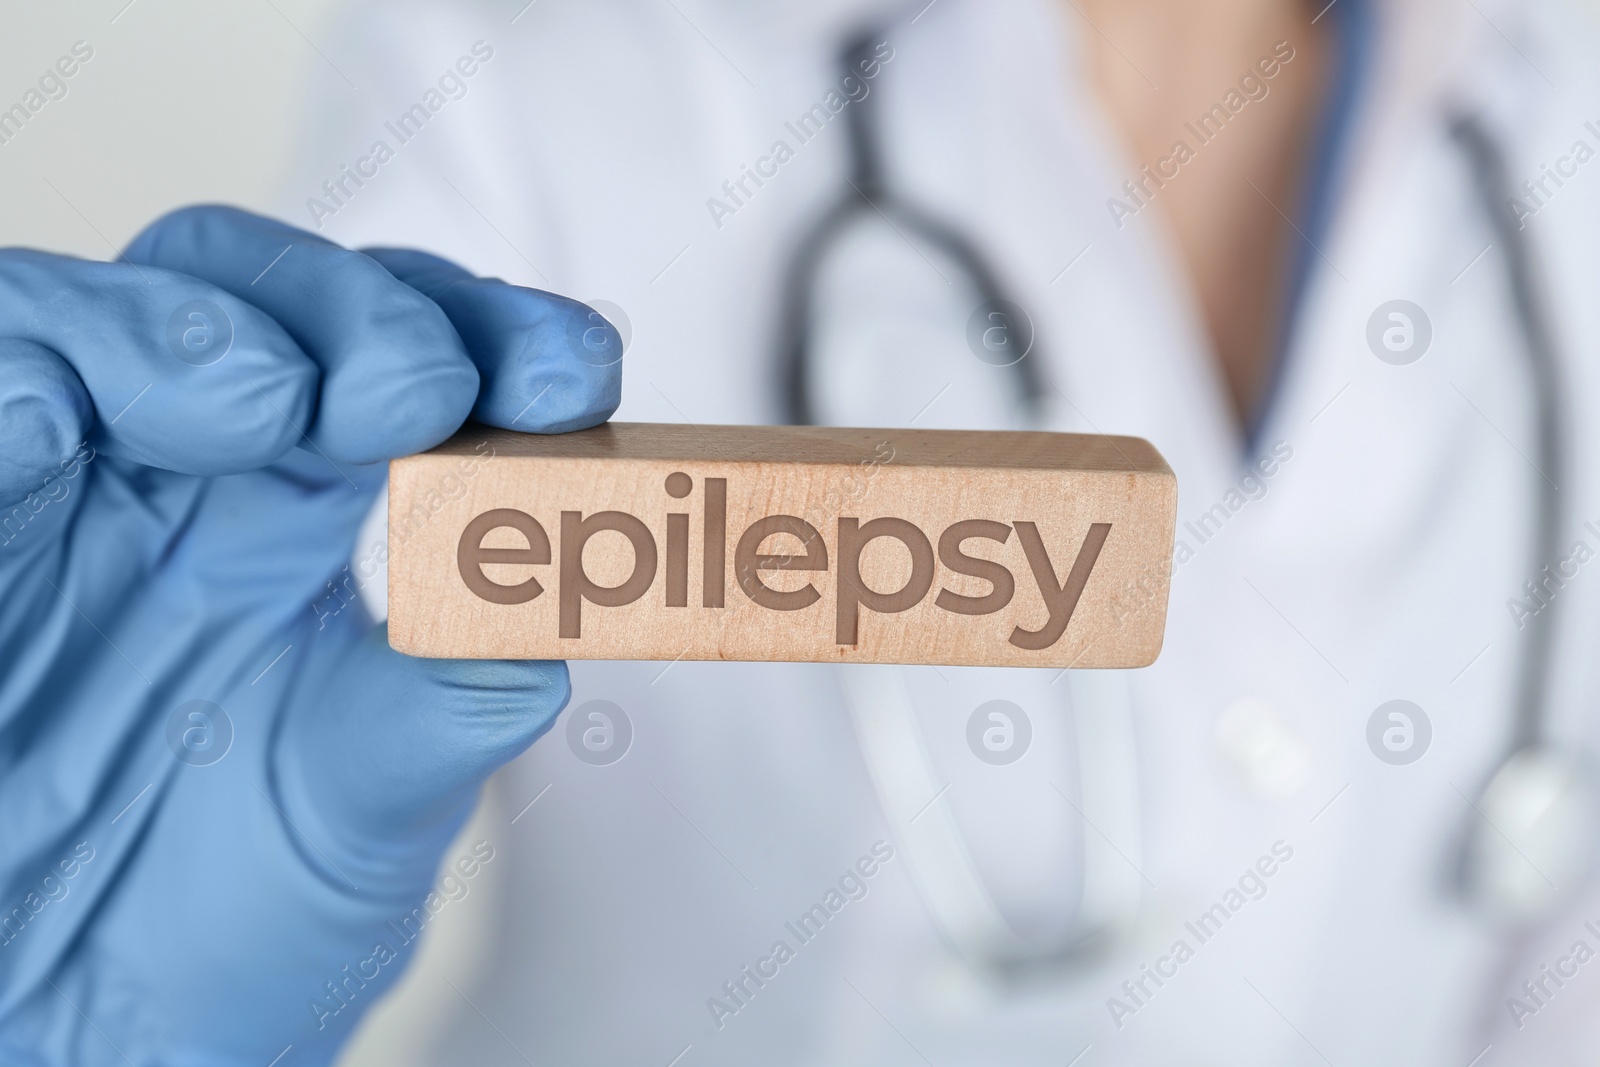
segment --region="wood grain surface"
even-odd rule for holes
[[[1073,667],[1138,667],[1153,662],[1162,646],[1177,501],[1175,477],[1151,444],[1137,438],[1048,433],[614,424],[563,435],[527,435],[473,426],[429,452],[390,465],[389,630],[391,646],[408,654],[440,658],[738,660]]]

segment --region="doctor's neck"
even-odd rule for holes
[[[1123,219],[1124,225],[1155,225],[1165,231],[1156,237],[1178,253],[1220,381],[1238,425],[1250,425],[1260,406],[1291,295],[1287,288],[1298,237],[1291,225],[1310,175],[1310,153],[1323,100],[1332,87],[1332,18],[1318,16],[1326,0],[1063,0],[1060,6],[1094,92],[1126,157],[1123,166],[1143,180],[1135,219]],[[1142,166],[1161,179],[1144,178]]]

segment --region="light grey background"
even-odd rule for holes
[[[173,207],[198,201],[225,201],[259,209],[271,203],[291,161],[296,119],[308,104],[308,73],[321,59],[318,42],[340,5],[336,0],[249,0],[223,4],[189,0],[100,0],[49,4],[7,0],[0,36],[0,111],[12,106],[78,41],[88,42],[95,54],[69,81],[66,97],[48,102],[0,152],[0,245],[25,245],[107,259],[152,218]]]

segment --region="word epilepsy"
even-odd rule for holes
[[[857,645],[860,609],[897,614],[919,605],[930,592],[936,573],[934,545],[922,527],[899,517],[838,517],[834,558],[818,528],[799,516],[778,514],[757,518],[743,530],[733,555],[732,571],[739,589],[754,604],[776,612],[809,609],[823,597],[813,581],[782,591],[766,583],[763,572],[830,572],[835,578],[834,640],[841,645]],[[584,602],[605,608],[629,605],[644,596],[664,568],[663,604],[668,608],[687,608],[691,514],[671,511],[665,516],[665,567],[660,567],[657,537],[643,520],[626,512],[610,510],[586,516],[580,511],[560,512],[559,637],[580,639]],[[1024,650],[1047,649],[1063,635],[1113,526],[1109,523],[1091,523],[1063,583],[1035,522],[1019,520],[1010,525],[982,518],[951,522],[937,538],[937,559],[949,571],[979,579],[988,589],[975,597],[941,587],[933,603],[957,615],[988,615],[1007,607],[1016,595],[1016,578],[1004,564],[964,551],[966,541],[1008,542],[1014,530],[1024,550],[1046,619],[1037,630],[1014,627],[1009,642]],[[519,604],[543,595],[545,589],[536,575],[516,584],[500,584],[484,574],[484,563],[551,565],[552,547],[544,525],[525,511],[501,508],[482,512],[467,524],[458,543],[457,564],[462,581],[479,598],[497,604]],[[700,533],[702,564],[701,607],[724,608],[729,568],[726,556],[727,478],[705,478]],[[630,575],[617,586],[599,585],[584,569],[584,549],[591,537],[612,530],[628,540],[634,557]],[[910,574],[901,587],[888,592],[870,589],[862,577],[861,556],[869,544],[880,537],[897,542],[910,557]],[[484,537],[498,528],[514,528],[527,539],[527,548],[484,548]],[[673,499],[689,498],[694,487],[689,475],[681,471],[668,474],[663,489]],[[787,538],[800,552],[764,553],[767,543]]]

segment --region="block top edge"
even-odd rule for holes
[[[613,422],[589,429],[558,434],[527,434],[468,423],[452,438],[423,455],[478,455],[487,441],[497,456],[512,458],[652,460],[695,462],[837,464],[853,465],[876,461],[897,466],[1093,471],[1171,475],[1170,468],[1153,444],[1138,437],[1035,431],[981,431],[795,426],[694,425]]]

